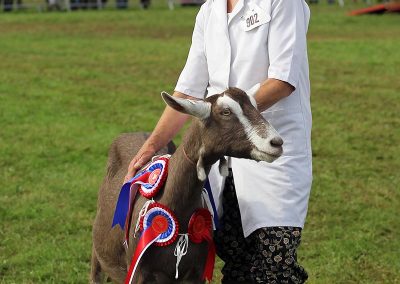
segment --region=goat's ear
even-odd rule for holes
[[[260,83],[259,83],[255,85],[248,90],[247,89],[246,94],[250,96],[250,97],[254,97],[260,88]]]
[[[203,101],[204,100],[193,100],[174,97],[165,92],[162,92],[161,95],[163,99],[166,103],[168,105],[174,109],[180,112],[192,115],[199,118],[200,119],[205,119],[209,117],[210,116],[211,108],[211,103]]]
[[[253,86],[253,87],[246,91],[246,93],[249,97],[252,104],[255,108],[257,108],[257,104],[254,97],[255,97],[256,94],[260,88],[260,83],[257,84]]]

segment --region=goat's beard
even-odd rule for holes
[[[281,153],[273,154],[258,150],[259,149],[255,148],[250,152],[250,157],[256,161],[264,161],[270,163],[271,163],[277,159],[281,156]]]

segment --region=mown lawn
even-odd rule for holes
[[[156,9],[120,11],[110,10],[67,13],[24,13],[0,14],[0,283],[86,283],[88,278],[91,247],[91,226],[96,210],[97,190],[104,174],[108,146],[119,133],[152,129],[164,106],[159,94],[163,90],[171,91],[186,59],[196,8],[169,10],[161,4]],[[312,82],[314,181],[308,217],[298,258],[310,274],[310,283],[400,283],[400,174],[400,93],[399,67],[400,63],[400,15],[348,17],[343,9],[321,5],[312,7],[312,20],[309,32],[309,52]]]

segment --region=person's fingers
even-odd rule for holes
[[[130,163],[128,167],[128,172],[131,172],[135,170],[135,166],[137,162],[139,159],[137,156],[135,156]]]
[[[125,177],[124,180],[124,184],[128,182],[134,175],[134,173],[130,172],[128,172]]]
[[[143,154],[134,164],[133,168],[136,170],[137,170],[143,167],[149,160],[149,158],[145,155]]]
[[[135,156],[130,163],[128,169],[128,171],[124,179],[124,183],[128,182],[137,172],[139,170],[150,160],[153,155],[153,152],[149,151],[146,151],[142,153]]]
[[[124,183],[128,182],[136,173],[137,169],[135,169],[135,165],[136,165],[138,159],[136,158],[138,157],[134,157],[130,163],[128,167],[128,170],[126,175],[124,179]]]
[[[151,151],[143,151],[145,152],[139,153],[133,158],[128,167],[128,171],[124,179],[124,183],[128,182],[137,172],[139,170],[150,161],[153,156],[154,156],[155,152]]]

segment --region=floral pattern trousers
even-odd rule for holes
[[[220,220],[220,227],[214,235],[215,242],[218,256],[225,262],[222,272],[223,276],[222,283],[299,283],[304,283],[308,277],[307,272],[297,262],[297,255],[296,250],[300,244],[301,236],[301,228],[293,227],[267,227],[258,229],[245,239],[242,228],[240,213],[233,180],[232,171],[226,179],[222,203],[224,213]]]

